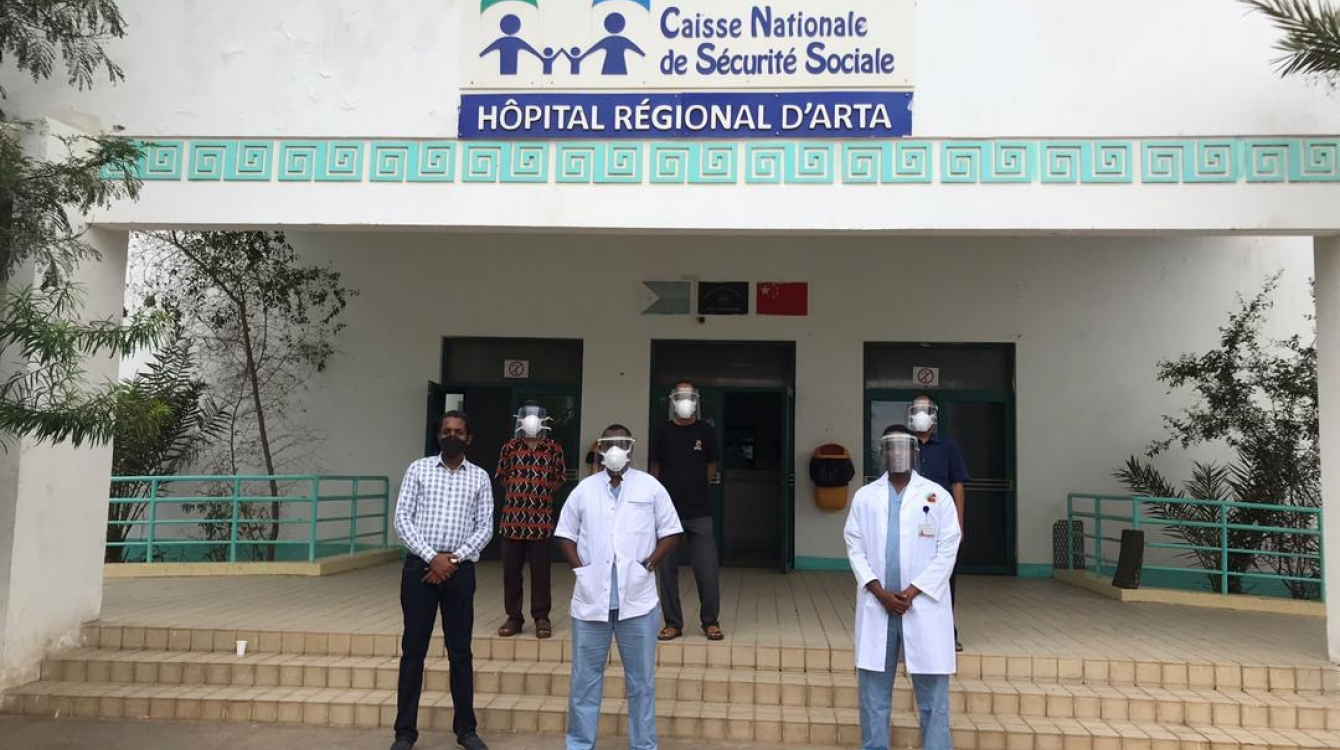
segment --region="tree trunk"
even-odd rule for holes
[[[259,376],[255,361],[246,306],[239,305],[240,320],[248,377],[251,383],[253,404],[256,414],[259,438],[267,473],[270,477],[269,486],[273,498],[279,498],[279,490],[275,478],[276,472],[267,429],[260,391]],[[276,499],[271,503],[271,521],[268,538],[273,543],[266,546],[265,559],[272,562],[275,558],[277,545],[273,544],[278,538],[280,526],[279,521],[281,503]]]

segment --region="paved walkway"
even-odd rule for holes
[[[296,748],[318,748],[322,750],[386,750],[392,739],[386,730],[361,730],[279,725],[252,726],[220,723],[174,722],[104,721],[76,719],[46,719],[0,716],[0,750],[292,750]],[[555,750],[564,746],[560,736],[509,734],[485,735],[491,750]],[[724,750],[732,748],[765,750],[765,746],[734,742],[725,744],[707,742],[663,739],[660,743],[661,750]],[[453,735],[437,732],[423,732],[415,750],[454,750],[456,746]],[[598,750],[622,750],[628,746],[626,738],[612,737],[599,742]],[[796,745],[787,745],[788,750],[806,750]]]
[[[1137,660],[1317,666],[1326,665],[1324,620],[1318,617],[1234,612],[1155,604],[1122,603],[1049,580],[967,577],[960,581],[959,617],[965,646],[970,653],[1001,655],[1118,657]],[[392,564],[324,578],[275,577],[108,580],[105,589],[102,623],[115,625],[398,635],[401,629],[398,596],[399,566]],[[851,649],[855,587],[849,574],[818,572],[779,573],[750,569],[723,570],[723,608],[721,620],[732,643]],[[495,564],[480,565],[476,609],[477,634],[492,635],[503,620],[500,567]],[[553,619],[558,639],[569,637],[567,610],[572,576],[556,569]],[[693,618],[698,607],[691,573],[681,576],[686,616]],[[694,631],[689,638],[702,641],[704,636]]]

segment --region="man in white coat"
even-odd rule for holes
[[[844,531],[850,563],[858,582],[855,635],[863,750],[889,750],[892,691],[900,652],[904,653],[918,708],[924,750],[950,750],[949,678],[956,670],[953,612],[948,580],[955,564],[961,533],[952,495],[944,488],[916,474],[918,441],[902,424],[887,428],[880,442],[888,473],[857,491]]]
[[[554,536],[576,579],[571,607],[572,633],[572,665],[566,750],[593,750],[596,742],[604,680],[611,639],[617,643],[625,676],[630,750],[656,750],[654,666],[656,658],[657,627],[661,622],[654,571],[674,550],[684,530],[666,490],[654,477],[629,466],[635,441],[626,427],[613,425],[606,429],[597,444],[603,471],[584,479],[568,498],[562,510]]]

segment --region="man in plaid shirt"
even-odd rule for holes
[[[493,495],[489,473],[465,459],[464,450],[471,440],[467,415],[456,410],[444,414],[439,431],[440,454],[412,462],[401,485],[395,516],[396,531],[409,551],[402,574],[400,596],[404,623],[393,750],[410,750],[418,739],[417,716],[422,687],[424,664],[439,607],[441,611],[450,671],[450,688],[454,709],[453,727],[458,745],[466,750],[488,750],[478,733],[473,704],[473,674],[471,644],[474,596],[476,587],[475,564],[492,535]]]
[[[549,617],[551,606],[550,570],[552,551],[552,539],[555,527],[554,499],[565,480],[566,468],[563,448],[550,437],[545,409],[533,401],[522,406],[516,417],[516,436],[501,447],[496,478],[503,485],[504,499],[501,521],[504,602],[507,619],[497,632],[502,637],[510,637],[522,632],[523,568],[528,564],[531,577],[531,614],[538,638],[545,639],[553,635]]]

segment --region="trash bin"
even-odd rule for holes
[[[809,468],[811,480],[815,486],[815,502],[818,509],[834,511],[845,509],[848,501],[848,488],[855,475],[855,470],[849,451],[839,444],[824,444],[815,449],[811,459]]]

